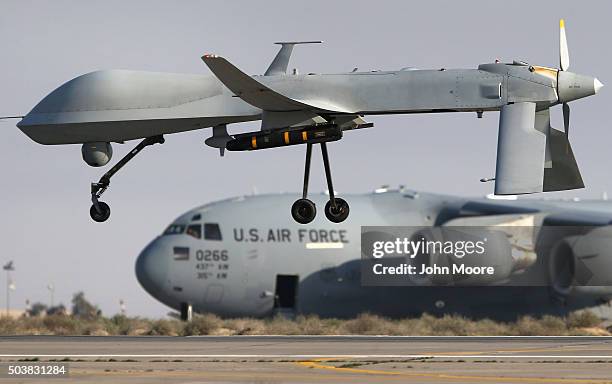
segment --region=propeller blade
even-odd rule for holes
[[[565,72],[569,67],[569,55],[567,41],[566,36],[564,19],[560,19],[560,51],[559,49],[560,54],[560,69]]]
[[[562,108],[563,113],[564,129],[566,137],[567,144],[566,145],[566,152],[569,152],[569,138],[570,118],[570,108],[568,103],[563,103]]]

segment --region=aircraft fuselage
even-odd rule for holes
[[[32,139],[42,144],[69,144],[93,142],[117,142],[221,125],[261,119],[262,111],[237,97],[214,76],[115,70],[109,70],[86,74],[69,81],[52,92],[39,103],[18,123],[18,127]],[[498,110],[508,102],[535,101],[541,109],[558,102],[555,70],[499,63],[482,65],[477,69],[375,71],[335,74],[319,74],[255,76],[255,80],[294,100],[312,99],[338,107],[347,113],[359,115],[486,111]]]
[[[423,313],[458,313],[470,316],[509,318],[522,314],[561,313],[598,304],[612,297],[612,287],[573,287],[571,291],[558,295],[547,286],[515,286],[507,282],[490,285],[484,290],[478,286],[432,286],[416,280],[410,286],[362,286],[360,275],[360,258],[361,224],[376,225],[428,226],[447,221],[469,208],[485,212],[490,202],[483,199],[482,205],[466,199],[447,196],[394,191],[385,193],[350,196],[356,212],[347,221],[335,225],[319,217],[307,225],[299,225],[275,208],[278,204],[286,204],[296,198],[293,194],[265,195],[230,199],[196,208],[177,218],[164,233],[149,244],[137,259],[136,272],[140,283],[151,295],[171,308],[179,309],[182,303],[190,303],[196,312],[210,312],[225,316],[267,316],[287,307],[295,313],[316,314],[323,316],[346,317],[368,312],[391,316],[417,315]],[[537,202],[495,202],[491,207],[512,212],[516,209],[544,209],[551,213],[561,209],[553,203]],[[326,195],[317,195],[312,198],[318,205],[325,201]],[[575,209],[568,202],[561,210]],[[266,212],[265,216],[246,213]],[[612,210],[608,208],[608,216],[612,217]],[[598,204],[593,210],[602,210]]]

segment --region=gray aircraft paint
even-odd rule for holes
[[[284,43],[264,76],[249,76],[222,57],[206,53],[202,59],[217,79],[188,75],[118,71],[104,71],[87,74],[66,83],[45,97],[17,126],[33,140],[43,144],[66,144],[100,142],[116,142],[209,127],[262,119],[261,129],[274,130],[313,126],[314,119],[336,125],[342,130],[355,128],[360,126],[344,126],[336,121],[343,119],[348,122],[366,115],[451,112],[476,112],[481,116],[484,111],[500,111],[495,193],[499,195],[522,194],[579,188],[584,186],[569,143],[569,102],[596,94],[603,84],[593,77],[568,72],[569,58],[564,21],[560,20],[559,47],[560,69],[531,65],[524,62],[482,64],[476,69],[379,71],[324,74],[289,75],[285,73],[295,42]],[[537,131],[535,124],[535,113],[563,103],[566,149],[563,153],[555,142],[553,128]],[[94,199],[95,209],[102,215],[98,200]],[[546,177],[544,168],[553,169]],[[258,148],[255,141],[250,149]]]
[[[310,1],[287,6],[286,2],[273,1],[265,8],[252,2],[210,3],[190,1],[177,5],[173,3],[130,2],[80,3],[61,1],[38,4],[35,13],[28,2],[15,2],[3,9],[2,33],[4,85],[2,115],[25,115],[47,92],[76,75],[106,68],[209,74],[198,57],[206,51],[223,54],[248,73],[263,73],[278,48],[270,43],[280,39],[325,39],[325,45],[295,48],[290,69],[297,67],[301,73],[400,68],[404,66],[469,68],[480,62],[519,59],[556,67],[556,23],[562,15],[567,18],[573,70],[597,74],[606,85],[610,51],[605,49],[608,36],[601,32],[612,7],[612,3],[600,2],[588,7],[576,2],[532,2],[528,9],[484,1],[439,3],[390,1],[380,8],[367,3]],[[245,153],[218,158],[218,151],[208,149],[201,143],[211,132],[207,129],[169,136],[165,145],[148,151],[116,179],[109,195],[114,211],[108,226],[90,223],[85,185],[105,172],[80,163],[80,145],[39,147],[10,122],[0,123],[2,131],[3,174],[2,227],[5,258],[17,258],[17,288],[10,301],[19,303],[49,300],[44,284],[56,281],[56,302],[70,303],[71,293],[81,290],[108,315],[118,311],[118,298],[125,299],[129,315],[164,316],[167,309],[141,290],[133,274],[133,260],[148,240],[181,212],[205,202],[250,192],[299,191],[300,175],[286,176],[302,170],[303,148],[289,148],[261,153]],[[477,196],[493,192],[493,183],[478,183],[480,177],[493,177],[498,113],[485,113],[483,120],[470,113],[371,117],[377,128],[346,135],[346,140],[330,147],[337,190],[366,192],[383,184],[406,184],[413,188]],[[605,112],[612,96],[605,88],[601,94],[572,106],[572,145],[588,188],[550,194],[555,198],[597,199],[612,188],[608,170],[611,136]],[[322,7],[360,26],[354,28],[319,16]],[[115,159],[132,149],[134,142],[113,146]],[[310,189],[317,192],[325,188],[317,167]],[[554,127],[562,127],[559,107],[551,109]],[[236,130],[257,130],[258,122],[238,124]],[[349,177],[357,166],[364,177]],[[376,155],[363,156],[376,147]],[[108,286],[108,276],[113,276],[113,284]],[[36,228],[36,242],[30,234]]]
[[[171,224],[217,223],[223,234],[223,241],[199,240],[185,234],[159,236],[144,249],[137,260],[136,271],[139,282],[154,298],[177,310],[181,302],[191,303],[196,311],[216,313],[225,316],[265,316],[273,313],[276,275],[299,275],[297,312],[346,317],[367,311],[392,316],[418,314],[423,312],[438,313],[454,312],[472,316],[487,316],[510,318],[522,313],[561,313],[598,304],[612,297],[612,287],[575,287],[569,295],[563,298],[564,304],[546,287],[518,287],[503,283],[488,288],[484,295],[481,287],[362,287],[359,276],[360,258],[360,224],[374,225],[433,225],[457,217],[467,217],[467,222],[492,214],[537,213],[557,222],[607,225],[612,219],[612,205],[600,202],[582,203],[532,200],[510,201],[461,198],[402,190],[360,195],[349,195],[354,207],[354,214],[342,224],[332,224],[320,217],[308,225],[299,225],[277,208],[296,199],[295,194],[281,194],[239,197],[205,205],[182,215]],[[227,251],[227,278],[197,279],[197,252]],[[317,249],[309,247],[321,241],[321,234],[331,238],[333,233],[340,248]],[[173,247],[187,247],[190,251],[189,260],[173,260]],[[323,194],[312,197],[319,207],[327,197]],[[248,236],[251,229],[257,229],[258,237]]]
[[[217,78],[210,76],[115,70],[88,73],[64,84],[44,98],[17,126],[34,140],[42,144],[66,144],[99,141],[120,141],[239,122],[259,119],[262,111],[234,96]],[[411,70],[324,74],[255,76],[255,80],[294,100],[303,100],[314,105],[332,106],[337,114],[346,113],[359,115],[434,112],[497,110],[509,101],[537,101],[543,109],[558,102],[555,91],[556,81],[530,72],[527,66],[499,64],[483,65],[479,70]]]
[[[118,70],[107,70],[85,74],[64,84],[45,97],[18,125],[32,139],[43,144],[61,144],[103,141],[122,141],[213,126],[229,121],[236,122],[255,120],[262,114],[260,110],[232,96],[231,92],[213,76]]]

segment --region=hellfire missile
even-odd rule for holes
[[[312,126],[270,131],[251,132],[235,135],[233,140],[228,141],[225,148],[230,151],[240,151],[264,149],[285,146],[300,144],[310,144],[333,141],[336,141],[342,138],[342,129],[336,124],[322,124]]]

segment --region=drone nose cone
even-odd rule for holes
[[[559,99],[560,102],[564,103],[575,100],[594,95],[604,85],[595,78],[590,76],[578,74],[566,71],[558,71],[558,80],[557,87]]]
[[[597,78],[594,78],[594,92],[597,94],[599,91],[604,85],[604,84],[600,82]]]

